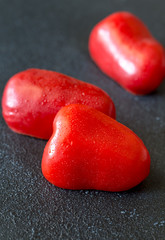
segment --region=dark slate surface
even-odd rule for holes
[[[142,184],[127,192],[115,193],[96,191],[73,191],[60,189],[48,183],[42,175],[40,165],[43,151],[46,141],[16,134],[7,127],[0,112],[0,212],[0,240],[41,239],[89,239],[93,240],[126,239],[140,240],[145,239],[165,239],[165,133],[165,82],[163,82],[157,91],[149,96],[141,97],[134,96],[121,89],[117,84],[101,73],[90,59],[87,48],[88,36],[93,26],[100,20],[112,12],[120,10],[128,10],[140,17],[148,26],[158,40],[165,45],[165,17],[164,13],[165,5],[165,0],[92,0],[88,1],[80,0],[52,0],[46,1],[38,0],[30,0],[26,1],[20,0],[0,0],[0,97],[8,79],[17,72],[32,67],[42,68],[59,71],[85,81],[95,84],[108,92],[114,101],[117,109],[117,119],[135,131],[143,140],[150,152],[152,161],[150,175]]]

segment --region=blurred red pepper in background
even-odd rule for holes
[[[89,50],[91,57],[93,60],[103,72],[120,84],[125,89],[134,94],[142,95],[147,94],[155,90],[160,84],[165,76],[165,53],[164,49],[159,42],[155,40],[147,28],[142,21],[132,14],[127,12],[117,12],[107,17],[97,24],[93,29],[90,35],[89,40]]]

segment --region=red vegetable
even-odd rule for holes
[[[84,105],[76,104],[72,104],[61,109],[56,116],[53,124],[54,128],[53,134],[45,148],[42,160],[42,172],[46,179],[53,184],[59,187],[69,189],[93,189],[111,191],[120,191],[127,190],[135,186],[145,179],[148,176],[150,167],[150,156],[145,146],[139,137],[129,129],[123,125],[99,111]]]
[[[110,97],[101,89],[95,86],[78,80],[60,73],[45,70],[33,69],[27,70],[17,74],[12,77],[7,84],[3,95],[2,102],[3,116],[6,122],[11,129],[16,132],[48,140],[52,133],[52,126],[54,118],[59,109],[64,106],[73,103],[79,103],[88,105],[99,110],[112,117],[115,117],[115,107]]]
[[[94,61],[102,71],[117,82],[124,88],[130,92],[136,94],[142,95],[150,93],[158,87],[162,81],[165,74],[165,53],[163,48],[160,43],[156,41],[147,28],[137,17],[130,13],[126,12],[117,12],[107,17],[97,24],[93,29],[90,35],[89,42],[89,51],[91,56]]]

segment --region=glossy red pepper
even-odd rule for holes
[[[3,94],[2,103],[3,116],[6,122],[11,129],[16,132],[48,140],[52,133],[52,126],[54,118],[59,109],[64,106],[73,103],[79,103],[88,105],[101,111],[110,116],[115,118],[115,108],[111,99],[104,91],[97,87],[57,72],[37,69],[29,69],[13,76],[9,81],[6,86]]]
[[[89,51],[91,56],[94,61],[102,71],[117,82],[124,88],[130,92],[134,94],[142,95],[150,93],[158,87],[162,81],[165,75],[165,52],[163,48],[159,42],[153,37],[147,28],[137,17],[130,13],[126,12],[117,12],[107,17],[97,24],[93,29],[90,35],[89,42]]]
[[[69,189],[93,189],[109,191],[122,191],[127,190],[135,186],[145,179],[148,176],[150,168],[150,156],[145,146],[139,137],[129,129],[115,120],[102,113],[101,112],[87,106],[79,104],[72,104],[61,109],[56,116],[53,124],[54,130],[52,135],[45,148],[42,160],[42,172],[46,179],[53,184],[59,187]]]

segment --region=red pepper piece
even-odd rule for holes
[[[49,139],[52,134],[52,126],[54,118],[59,109],[64,106],[73,103],[79,103],[88,105],[101,111],[110,116],[115,118],[115,108],[112,100],[104,91],[97,87],[57,72],[35,69],[31,69],[24,71],[17,74],[12,77],[7,84],[3,95],[2,102],[3,116],[6,122],[11,129],[16,132],[44,139]]]
[[[127,190],[135,186],[145,179],[148,176],[150,168],[150,156],[145,146],[140,138],[136,134],[126,127],[115,120],[102,113],[101,112],[87,106],[79,104],[72,104],[61,109],[56,116],[53,124],[54,130],[52,135],[45,148],[42,160],[42,172],[46,179],[53,184],[59,187],[67,189],[93,189],[109,191],[122,191]]]
[[[162,81],[165,75],[165,52],[163,48],[159,42],[155,40],[145,25],[137,17],[130,13],[126,12],[117,12],[107,17],[97,24],[93,29],[90,35],[89,42],[89,51],[91,56],[94,61],[102,71],[117,82],[124,88],[130,92],[134,94],[142,95],[150,93],[158,87]]]

